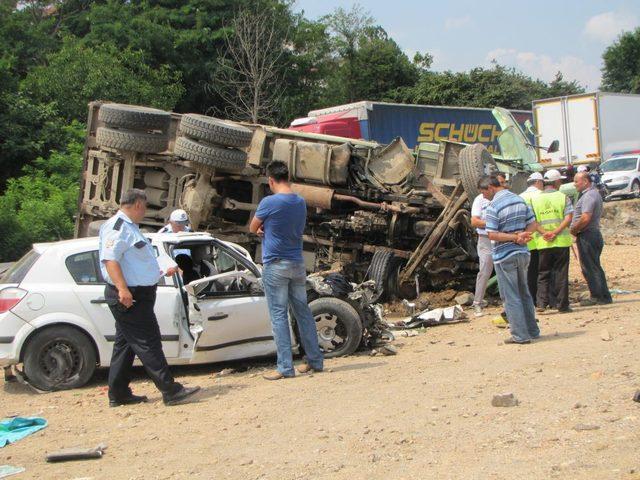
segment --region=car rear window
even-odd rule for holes
[[[10,284],[13,283],[18,284],[23,281],[28,272],[40,256],[35,250],[31,250],[26,254],[11,267],[0,280],[0,283],[6,283]]]
[[[68,256],[65,262],[67,269],[77,284],[103,284],[104,282],[98,266],[98,251],[90,251]]]

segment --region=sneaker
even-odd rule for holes
[[[129,396],[118,399],[109,399],[109,407],[116,407],[124,405],[131,405],[135,404],[144,403],[148,401],[147,396],[139,396],[131,394]]]
[[[163,395],[163,401],[166,406],[173,406],[178,405],[189,402],[193,400],[193,395],[200,391],[199,385],[194,387],[181,387],[181,389],[176,392],[172,394]]]
[[[473,307],[475,317],[480,317],[484,315],[481,304],[474,304]]]
[[[504,344],[530,344],[531,342],[531,340],[518,341],[513,338],[514,337],[510,337],[504,340]]]
[[[297,367],[297,371],[301,374],[305,374],[311,372],[319,373],[323,371],[323,369],[317,369],[313,368],[307,363],[303,363]]]
[[[263,378],[267,380],[274,381],[283,379],[288,378],[293,378],[293,375],[289,376],[286,376],[279,371],[275,370],[270,372],[263,375]]]

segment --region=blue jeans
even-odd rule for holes
[[[536,322],[534,303],[528,288],[527,274],[530,257],[528,253],[518,253],[495,265],[499,287],[505,304],[505,308],[513,339],[518,342],[522,342],[536,338],[541,334]]]
[[[315,370],[323,370],[323,356],[319,346],[315,321],[307,303],[306,284],[306,272],[304,263],[287,260],[275,260],[264,265],[263,272],[263,283],[271,320],[274,339],[277,350],[277,370],[285,376],[295,376],[295,371],[293,365],[291,341],[288,316],[288,308],[290,307],[297,323],[301,342],[305,352],[308,364]]]

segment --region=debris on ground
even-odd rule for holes
[[[474,295],[472,293],[468,292],[463,292],[455,297],[455,302],[459,305],[465,306],[469,306],[473,304],[474,299]]]
[[[577,424],[572,428],[576,431],[589,431],[601,429],[599,425],[591,424]]]
[[[380,347],[379,350],[383,355],[387,355],[388,356],[392,355],[396,355],[398,351],[396,347],[394,345],[388,344]]]
[[[16,417],[0,422],[0,449],[10,443],[13,443],[46,427],[48,422],[43,418],[39,417]]]
[[[425,327],[446,324],[456,323],[464,321],[468,321],[467,317],[460,305],[455,305],[449,307],[423,311],[417,315],[396,321],[393,325],[394,328],[410,328]]]
[[[604,341],[610,341],[613,339],[609,331],[605,329],[603,330],[602,330],[600,334],[600,338]]]
[[[633,401],[638,402],[640,403],[640,390],[638,390],[635,394],[633,398]]]
[[[519,402],[513,393],[506,393],[504,394],[498,394],[493,396],[491,404],[495,407],[511,407],[518,406]]]
[[[107,446],[106,444],[101,444],[93,448],[70,448],[47,454],[46,457],[47,462],[57,462],[91,459],[97,459],[102,457]]]
[[[25,472],[27,470],[23,467],[16,467],[9,465],[0,465],[0,478],[3,478],[14,475],[16,474]]]
[[[236,371],[234,368],[225,368],[216,374],[217,377],[222,377],[230,375],[237,372]]]

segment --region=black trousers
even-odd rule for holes
[[[550,305],[561,310],[569,308],[569,283],[568,278],[570,255],[570,247],[554,247],[539,250],[539,268],[536,303],[538,307],[544,307]]]
[[[527,273],[527,282],[530,294],[535,303],[537,296],[537,290],[539,266],[539,255],[538,250],[530,250],[530,261]]]
[[[116,332],[108,379],[109,387],[109,398],[113,400],[124,398],[131,394],[130,386],[132,366],[135,356],[139,358],[149,376],[163,394],[176,393],[182,386],[175,381],[169,369],[162,347],[160,329],[153,309],[156,297],[156,286],[144,287],[130,287],[135,303],[131,308],[125,310],[118,300],[118,293],[116,288],[107,284],[105,291],[105,298],[115,319]]]
[[[605,273],[600,262],[600,256],[604,246],[604,242],[600,230],[588,231],[580,232],[577,236],[577,244],[580,257],[581,268],[588,285],[592,299],[600,302],[611,303],[612,300],[607,283]]]

